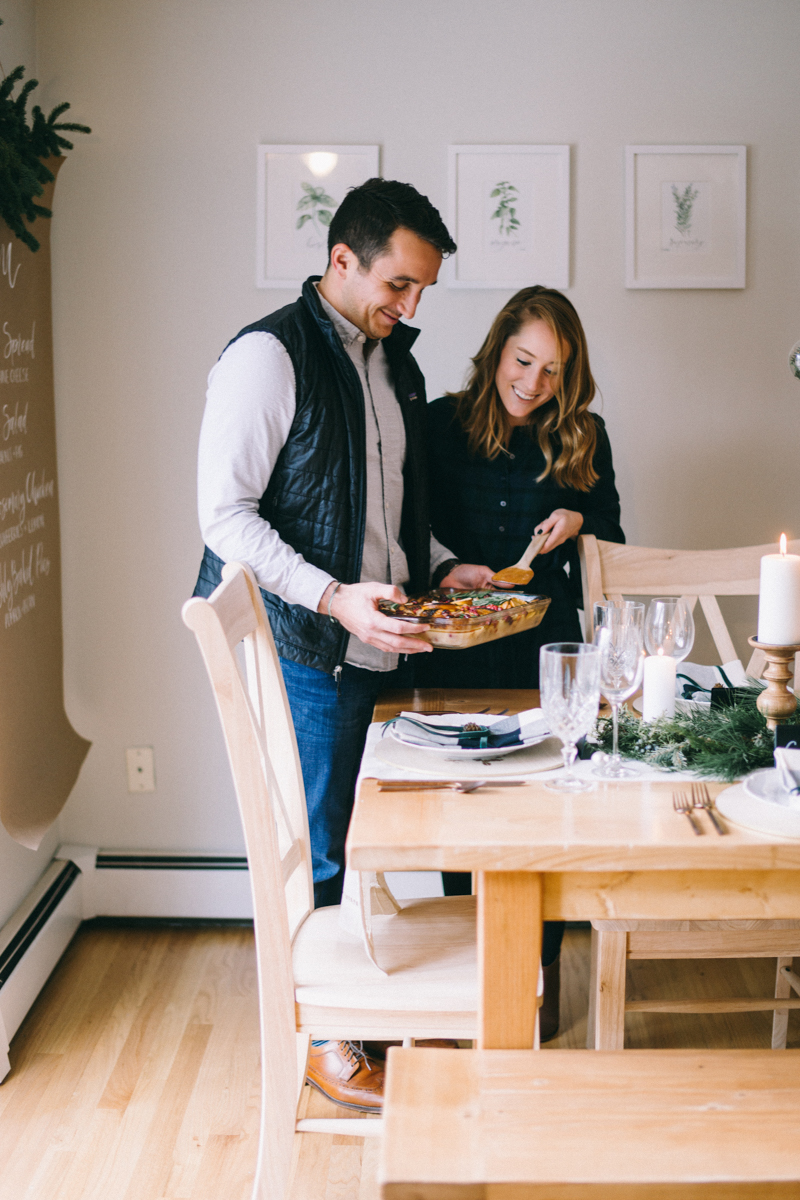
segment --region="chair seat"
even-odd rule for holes
[[[664,1199],[707,1196],[712,1200],[761,1200],[797,1196],[800,1189],[800,1050],[776,1057],[768,1051],[548,1051],[537,1054],[523,1051],[393,1050],[389,1052],[380,1179],[383,1200],[488,1200],[492,1197],[520,1200]]]
[[[299,930],[293,945],[293,968],[298,1029],[335,1037],[337,1029],[347,1027],[349,1036],[374,1037],[404,1035],[420,1038],[442,1036],[470,1038],[476,1036],[477,1010],[476,905],[474,896],[405,901],[397,914],[373,916],[372,927],[378,968],[370,961],[361,943],[339,930],[339,906],[313,910]],[[376,1020],[385,1033],[376,1033]]]

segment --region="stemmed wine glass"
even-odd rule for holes
[[[690,605],[683,598],[673,597],[658,597],[650,601],[645,622],[645,640],[649,653],[653,655],[659,654],[676,659],[679,662],[685,659],[691,650],[694,641],[695,627]]]
[[[613,744],[611,757],[594,769],[593,774],[600,777],[613,779],[633,776],[638,773],[638,768],[623,763],[618,748],[618,729],[619,709],[622,702],[632,696],[641,684],[644,663],[643,642],[644,604],[624,600],[621,604],[597,603],[594,607],[595,644],[599,647],[601,655],[600,676],[600,689],[612,707]]]
[[[559,778],[547,781],[545,786],[555,791],[572,793],[591,789],[594,784],[575,775],[572,768],[577,751],[576,742],[591,731],[598,712],[600,683],[600,648],[592,644],[564,642],[545,645],[540,649],[540,688],[541,706],[552,731],[563,743],[562,754],[566,774]]]

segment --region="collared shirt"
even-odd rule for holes
[[[320,293],[320,301],[358,374],[364,395],[366,443],[366,523],[360,582],[384,582],[403,586],[408,578],[408,563],[400,542],[400,531],[403,497],[403,471],[406,449],[405,430],[402,415],[392,384],[388,362],[382,342],[368,339],[365,334],[340,313]],[[393,669],[397,662],[397,655],[390,655],[351,636],[345,661],[351,665],[378,671]]]

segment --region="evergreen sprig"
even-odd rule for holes
[[[755,704],[763,686],[754,681],[752,686],[735,689],[734,701],[730,706],[677,712],[673,718],[664,717],[645,723],[623,708],[619,717],[619,750],[622,755],[669,771],[692,770],[701,775],[732,781],[756,769],[773,765],[774,737]],[[612,720],[608,717],[598,719],[593,740],[600,749],[610,752],[612,747]]]
[[[58,118],[70,107],[69,102],[60,103],[46,118],[38,105],[33,106],[30,125],[26,113],[28,98],[39,82],[33,78],[25,82],[16,97],[12,96],[15,86],[24,76],[25,68],[19,65],[0,83],[0,215],[15,235],[35,252],[41,245],[23,221],[33,222],[37,217],[51,218],[51,210],[35,201],[42,194],[45,185],[55,178],[43,160],[73,148],[73,143],[60,135],[64,131],[91,133],[90,127],[72,122],[59,122]]]

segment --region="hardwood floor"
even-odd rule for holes
[[[12,1072],[0,1089],[0,1200],[249,1200],[255,1162],[259,1096],[258,1025],[252,935],[248,929],[82,929],[76,937],[12,1043]],[[300,1134],[291,1200],[378,1200],[375,1179],[379,1140]],[[774,960],[633,962],[630,967],[629,995],[639,997],[770,994],[774,979]],[[751,1013],[710,1016],[634,1013],[626,1020],[626,1047],[769,1047],[771,1014]],[[569,929],[565,939],[562,968],[562,1034],[549,1047],[581,1048],[585,1045],[589,957],[589,932]],[[303,1100],[307,1116],[350,1116],[307,1088]],[[800,1047],[800,1013],[791,1013],[788,1045]]]

